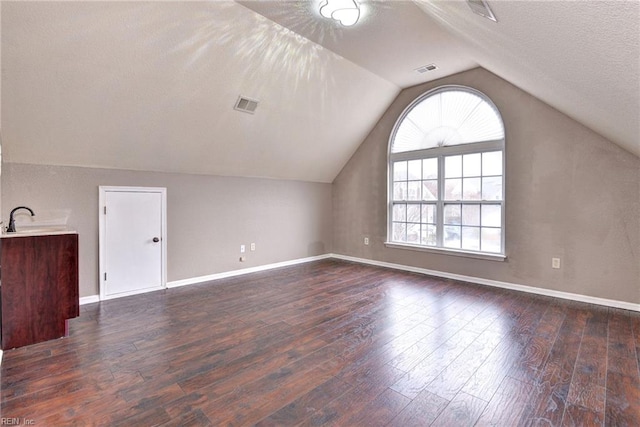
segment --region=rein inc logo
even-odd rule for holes
[[[26,418],[17,418],[1,417],[0,420],[0,425],[8,425],[17,426],[24,425],[28,426],[31,425],[35,425],[35,420]]]

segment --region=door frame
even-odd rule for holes
[[[158,290],[167,288],[167,232],[167,189],[164,187],[141,187],[119,186],[99,186],[99,204],[98,208],[99,236],[99,282],[100,300],[106,300]],[[105,213],[106,201],[106,196],[108,192],[151,193],[159,193],[161,196],[161,268],[161,287],[134,291],[110,296],[106,295],[106,285],[105,280],[106,262],[105,258],[106,250],[105,246],[106,240],[106,217]]]

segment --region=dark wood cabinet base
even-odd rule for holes
[[[61,234],[60,235],[26,236],[2,238],[1,256],[2,278],[0,289],[1,294],[2,348],[7,349],[15,348],[65,336],[67,329],[66,320],[79,316],[78,279],[78,234]]]

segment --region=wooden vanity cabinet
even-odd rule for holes
[[[15,348],[65,336],[67,331],[67,320],[79,316],[78,261],[78,235],[74,233],[49,235],[5,237],[1,240],[0,255],[1,279],[0,283],[1,303],[1,340],[3,349]]]

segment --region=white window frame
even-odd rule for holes
[[[387,206],[387,239],[385,243],[387,247],[461,256],[482,259],[501,261],[506,260],[506,232],[505,228],[506,220],[506,169],[505,138],[497,140],[471,143],[395,153],[392,153],[392,147],[398,128],[412,109],[430,96],[450,90],[463,90],[478,96],[498,111],[494,104],[486,95],[470,87],[449,85],[439,87],[422,94],[405,109],[396,122],[390,137],[388,147],[387,171],[388,175]],[[437,246],[431,246],[393,241],[393,189],[394,179],[393,168],[394,162],[423,159],[438,158],[438,198],[434,201],[412,201],[406,200],[399,203],[408,204],[436,204],[436,223]],[[448,156],[480,153],[494,151],[502,151],[502,197],[500,201],[492,200],[445,200],[444,158]],[[444,233],[444,204],[456,204],[501,205],[501,253],[468,250],[445,247],[443,243]]]

